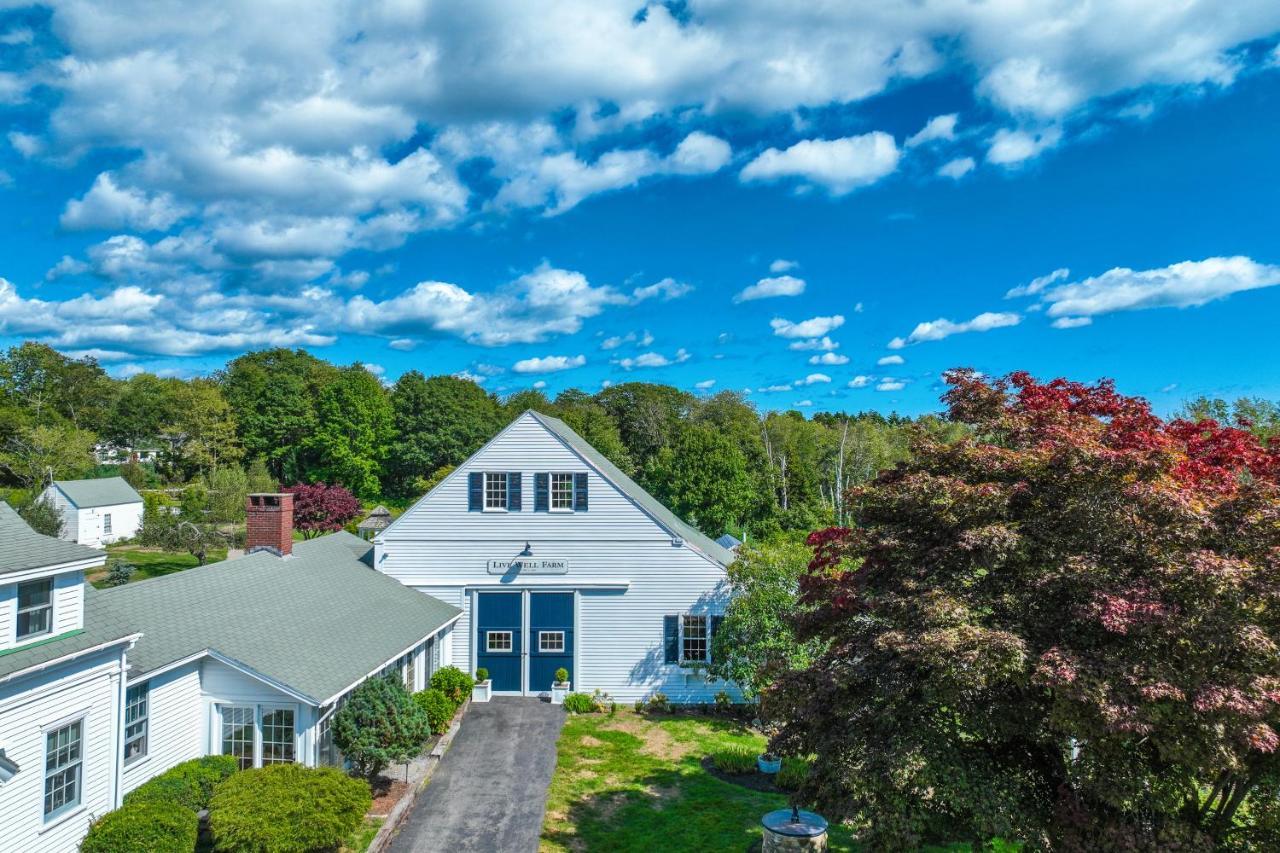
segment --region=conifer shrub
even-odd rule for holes
[[[142,799],[132,801],[94,821],[80,846],[81,853],[132,853],[137,850],[152,853],[191,853],[197,842],[199,822],[196,813],[177,802]]]
[[[207,808],[212,797],[215,787],[239,770],[235,756],[213,755],[186,761],[151,779],[125,796],[124,805],[145,801],[174,802],[194,812]]]
[[[353,691],[345,705],[333,716],[332,729],[335,744],[360,775],[372,778],[389,764],[407,761],[416,755],[430,734],[430,725],[426,716],[397,676],[369,678]]]
[[[368,784],[331,767],[312,768],[290,763],[240,771],[219,786],[210,804],[209,823],[216,849],[221,853],[307,853],[311,851],[334,850],[360,825],[372,802]]]

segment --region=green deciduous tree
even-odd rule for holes
[[[653,468],[653,479],[658,485],[660,498],[676,513],[695,524],[706,534],[716,536],[731,527],[738,527],[750,504],[750,482],[745,457],[729,438],[709,428],[696,425],[685,425],[680,427],[672,443],[658,452]]]
[[[415,480],[427,477],[444,466],[459,464],[498,432],[507,422],[502,408],[496,399],[473,382],[450,376],[425,377],[417,371],[409,371],[400,377],[391,390],[397,438],[390,453],[392,492],[402,496],[413,495]]]
[[[316,424],[313,432],[304,440],[304,446],[314,461],[309,471],[309,477],[323,481],[341,483],[358,496],[373,497],[381,493],[381,478],[396,427],[391,404],[379,380],[360,364],[342,369],[322,391],[316,407]]]
[[[94,435],[65,422],[52,425],[40,425],[22,430],[10,437],[0,451],[0,468],[6,471],[18,482],[28,489],[40,489],[52,479],[66,479],[84,475],[94,464],[93,455]]]

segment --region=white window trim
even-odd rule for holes
[[[151,707],[151,689],[149,680],[137,685],[129,685],[126,690],[126,697],[129,691],[139,687],[143,688],[143,702],[145,706],[145,711],[138,720],[131,724],[127,722],[128,702],[126,698],[125,714],[121,736],[125,751],[127,753],[128,741],[126,734],[130,726],[140,722],[144,725],[141,735],[134,738],[140,737],[143,741],[143,748],[142,752],[125,759],[125,767],[131,767],[142,761],[146,760],[150,753],[149,722]]]
[[[56,576],[46,576],[18,582],[15,587],[13,627],[13,641],[15,645],[53,636],[55,628],[57,589]],[[18,630],[19,616],[24,612],[20,607],[20,590],[22,586],[29,584],[47,582],[50,586],[48,603],[37,608],[27,608],[27,612],[37,609],[49,609],[48,626],[45,631],[18,636]]]
[[[485,653],[490,654],[509,654],[514,653],[514,632],[510,630],[486,630],[486,644]],[[494,648],[493,641],[495,635],[505,635],[507,641],[506,648]]]
[[[539,631],[538,641],[540,653],[564,653],[566,645],[566,632],[563,630],[548,630],[544,631]],[[544,639],[552,635],[556,635],[559,639],[559,648],[549,649],[544,647]]]
[[[112,535],[112,513],[103,513],[102,520],[103,518],[103,535]]]
[[[548,472],[548,512],[571,514],[575,511],[576,501],[576,478],[573,472],[558,471],[560,472]],[[554,481],[555,477],[567,477],[569,482],[569,505],[565,507],[555,507],[555,494]]]
[[[263,768],[263,719],[265,715],[277,710],[290,710],[293,714],[294,763],[303,764],[303,752],[300,746],[301,734],[300,725],[300,708],[297,704],[273,702],[253,702],[215,701],[216,722],[214,754],[231,754],[223,752],[223,734],[224,714],[226,710],[248,708],[253,709],[252,768]]]
[[[482,475],[482,511],[492,513],[504,513],[508,512],[510,497],[510,472],[485,471]],[[504,483],[503,490],[503,501],[501,506],[489,507],[489,477],[501,477]]]
[[[42,825],[37,834],[42,834],[81,813],[87,809],[84,790],[86,771],[86,745],[88,738],[88,726],[89,710],[85,709],[75,714],[40,727],[41,760],[40,767],[42,771],[40,777],[38,805]],[[48,734],[78,722],[81,727],[81,746],[79,764],[78,796],[79,801],[75,806],[65,807],[59,812],[47,815],[44,811],[45,784],[48,778],[47,762],[48,758],[48,749],[47,738]]]
[[[679,653],[678,658],[680,664],[701,663],[709,663],[711,651],[711,624],[712,614],[698,613],[680,613],[678,619],[678,631]],[[703,639],[706,649],[705,658],[698,659],[685,657],[685,620],[692,617],[703,619],[704,630]]]
[[[258,704],[256,729],[257,753],[255,757],[256,767],[268,766],[265,760],[265,740],[263,736],[264,728],[263,721],[268,714],[278,711],[289,711],[292,715],[292,725],[293,731],[292,740],[293,762],[273,762],[273,764],[288,763],[300,763],[301,753],[299,749],[299,710],[297,705],[272,703],[268,704]]]

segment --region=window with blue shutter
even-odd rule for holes
[[[522,511],[522,474],[518,472],[512,472],[507,475],[508,484],[507,509],[510,511]]]
[[[545,512],[549,511],[549,474],[545,473],[535,473],[535,501],[534,512]]]
[[[664,631],[664,662],[668,664],[679,663],[679,615],[667,615],[663,617]]]
[[[468,477],[468,510],[475,512],[482,511],[484,494],[483,493],[483,473],[479,472],[471,472]]]
[[[584,512],[588,510],[588,475],[584,472],[580,472],[574,474],[574,512]]]

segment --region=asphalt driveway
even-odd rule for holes
[[[488,703],[471,705],[453,742],[391,844],[392,853],[411,853],[480,851],[502,853],[538,850],[547,792],[556,762],[556,742],[566,716],[563,708],[533,698],[495,697]]]

